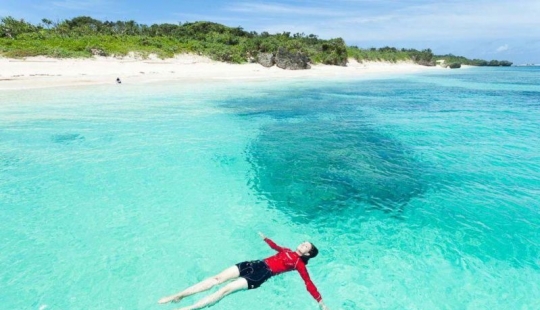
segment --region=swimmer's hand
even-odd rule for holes
[[[329,310],[322,300],[320,301],[319,302],[319,306],[321,310]]]
[[[259,235],[263,240],[267,238],[262,232],[258,232]]]

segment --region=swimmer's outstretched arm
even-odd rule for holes
[[[329,310],[328,308],[322,300],[319,293],[318,293],[309,276],[304,266],[301,272],[299,269],[300,274],[306,283],[310,283],[311,284],[306,286],[311,286],[315,289],[309,291],[315,291],[318,296],[319,297],[315,296],[319,306],[320,310]],[[273,242],[273,241],[268,238],[261,232],[259,232],[260,237],[273,249],[279,252],[280,251],[284,249]]]
[[[284,249],[280,246],[279,246],[263,234],[264,233],[259,232],[259,234],[264,241],[274,250],[279,252],[283,250]]]

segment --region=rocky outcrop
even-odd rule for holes
[[[275,63],[275,58],[273,54],[271,53],[260,53],[257,58],[257,62],[263,66],[266,67],[272,67]]]
[[[309,58],[305,55],[301,53],[292,53],[283,48],[279,48],[277,55],[275,57],[275,62],[277,67],[288,70],[297,70],[310,69],[311,67],[309,64]]]
[[[310,69],[311,67],[309,64],[309,58],[305,55],[301,53],[292,53],[284,48],[279,48],[277,54],[275,55],[271,53],[262,53],[258,54],[257,59],[257,63],[258,63],[265,67],[271,67],[275,64],[278,68],[289,70],[299,70]]]

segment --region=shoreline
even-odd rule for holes
[[[245,80],[243,81],[309,78],[357,78],[379,74],[405,74],[447,69],[439,67],[427,67],[408,62],[389,63],[385,62],[374,62],[360,63],[350,58],[347,67],[327,65],[313,65],[307,70],[285,70],[275,67],[267,68],[257,63],[243,64],[232,64],[214,61],[206,57],[188,54],[183,54],[167,59],[160,59],[153,55],[145,59],[129,56],[121,58],[95,56],[87,59],[59,59],[40,56],[21,59],[0,58],[0,90],[11,90],[90,85],[111,84],[116,83],[116,78],[120,78],[123,84],[140,84],[163,81],[178,81],[185,82],[194,81]]]

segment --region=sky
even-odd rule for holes
[[[179,23],[201,21],[210,21],[250,31],[277,33],[284,32],[314,34],[323,39],[342,37],[348,45],[354,45],[364,48],[390,46],[400,48],[431,49],[436,54],[453,54],[471,58],[509,60],[515,64],[534,63],[540,64],[540,0],[449,0],[445,1],[425,0],[276,0],[272,1],[178,0],[155,0],[147,1],[129,0],[0,0],[0,17],[10,16],[37,24],[44,18],[59,21],[79,16],[89,16],[103,21],[134,20],[140,24]]]

